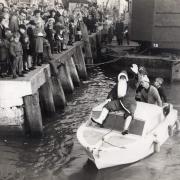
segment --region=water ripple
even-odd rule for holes
[[[98,171],[89,161],[87,164],[87,157],[83,149],[79,144],[76,137],[76,131],[80,124],[88,118],[91,110],[96,104],[103,101],[106,97],[112,86],[115,82],[115,74],[110,74],[102,69],[98,68],[90,72],[88,80],[83,82],[80,87],[75,89],[74,93],[67,97],[68,101],[68,105],[65,109],[60,111],[51,119],[47,120],[44,126],[44,136],[40,139],[21,138],[17,139],[0,139],[0,151],[1,155],[0,162],[0,179],[13,180],[13,179],[20,180],[49,180],[53,179],[66,180],[68,179],[73,180],[109,180],[109,179],[113,180],[129,179],[138,180],[162,178],[166,178],[166,176],[160,176],[160,174],[165,168],[167,172],[174,172],[175,169],[180,169],[179,163],[180,155],[179,151],[180,141],[179,134],[177,134],[172,138],[166,142],[161,151],[161,153],[154,155],[144,160],[127,167],[128,168],[120,167],[116,167],[105,170]],[[180,84],[174,84],[168,85],[167,83],[166,88],[168,96],[168,100],[173,103],[180,113],[180,99],[179,92]]]

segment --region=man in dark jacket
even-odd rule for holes
[[[0,37],[1,41],[3,39],[5,39],[5,30],[4,21],[5,19],[3,15],[0,15]]]
[[[5,19],[3,15],[0,15],[0,77],[4,77],[6,73],[7,67],[7,58],[8,54],[7,53],[7,49],[5,41],[6,36],[5,35],[5,31],[6,33],[5,29],[4,22]]]
[[[133,118],[136,107],[135,94],[129,92],[128,85],[128,77],[126,71],[122,71],[118,76],[118,82],[110,92],[107,98],[107,104],[104,106],[100,115],[97,119],[94,119],[92,120],[101,125],[102,125],[108,114],[110,112],[122,110],[124,111],[124,118],[125,120],[124,129],[122,132],[123,135],[128,134],[128,129],[131,122]]]
[[[34,20],[30,20],[30,21],[27,27],[27,34],[29,38],[29,54],[31,55],[32,59],[32,67],[29,69],[32,70],[36,69],[35,67],[36,63],[35,65],[36,60],[35,47],[35,39],[34,30],[36,26],[36,24]]]
[[[122,45],[123,43],[124,28],[124,22],[123,24],[122,20],[118,20],[116,23],[115,28],[115,32],[118,44],[118,45]]]

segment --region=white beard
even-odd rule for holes
[[[121,78],[118,82],[117,91],[118,98],[124,97],[126,95],[127,87],[127,81],[122,79],[121,81]]]

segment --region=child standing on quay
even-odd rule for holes
[[[45,32],[41,21],[37,21],[36,24],[36,26],[34,30],[35,42],[35,52],[36,56],[35,61],[35,67],[36,65],[41,66],[41,65],[43,62],[43,46],[44,38],[46,35],[46,33]]]
[[[22,74],[23,66],[23,51],[22,46],[20,42],[20,35],[17,31],[15,34],[14,32],[14,36],[13,34],[14,39],[10,44],[10,54],[12,58],[11,59],[11,63],[13,78],[17,78],[17,74],[15,73],[18,73],[18,76],[23,77],[25,76]]]
[[[58,24],[57,22],[55,28],[56,32],[55,35],[54,39],[55,37],[55,41],[57,48],[57,52],[60,53],[61,53],[61,52],[63,48],[63,38],[64,26],[58,22]]]

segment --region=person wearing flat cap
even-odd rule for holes
[[[146,76],[144,76],[141,80],[141,84],[143,88],[141,91],[141,95],[140,98],[142,102],[150,103],[151,104],[155,104],[162,107],[162,101],[158,91],[157,88],[151,85],[150,84],[149,78]]]
[[[101,125],[102,125],[108,114],[110,112],[122,110],[124,111],[124,117],[125,121],[124,125],[124,129],[122,132],[123,135],[128,134],[128,129],[131,122],[133,118],[136,107],[135,94],[133,96],[132,92],[130,93],[128,86],[128,76],[126,71],[122,71],[118,76],[118,81],[117,83],[113,88],[108,95],[105,106],[104,106],[100,115],[97,119],[93,119],[91,120]]]

